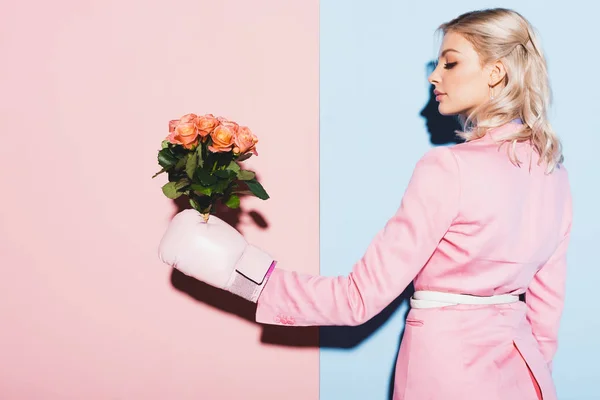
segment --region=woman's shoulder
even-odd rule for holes
[[[442,153],[449,152],[453,157],[460,169],[465,169],[487,173],[492,169],[502,171],[504,167],[515,166],[515,159],[511,159],[511,149],[516,160],[516,163],[520,166],[530,165],[530,168],[524,168],[530,170],[535,164],[537,170],[541,172],[548,170],[548,164],[540,161],[539,155],[532,144],[524,142],[498,141],[484,135],[484,137],[478,139],[451,145],[445,147],[433,149],[431,157],[443,157]],[[556,179],[562,180],[568,183],[569,178],[567,169],[563,162],[559,162],[556,166],[550,173],[546,173],[546,175],[551,175]]]
[[[459,170],[459,166],[458,161],[451,147],[447,146],[441,146],[437,147],[434,147],[425,152],[417,162],[415,169],[415,173],[434,180],[437,177],[446,177],[458,174]]]

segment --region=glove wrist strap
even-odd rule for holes
[[[235,271],[233,272],[225,289],[235,294],[252,302],[256,303],[267,281],[270,274],[276,263],[271,256],[254,246],[248,245],[236,265]]]

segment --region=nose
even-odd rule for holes
[[[435,76],[435,72],[434,72],[429,76],[428,80],[430,84],[434,85],[439,83],[439,78],[436,74]]]
[[[429,83],[433,84],[431,85],[439,84],[440,81],[438,71],[437,73],[438,67],[436,66],[435,68],[429,76],[428,79]]]

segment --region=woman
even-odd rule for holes
[[[418,162],[399,207],[346,278],[313,276],[280,269],[267,253],[248,243],[235,229],[213,215],[206,224],[195,210],[186,210],[174,217],[160,244],[160,259],[186,274],[257,303],[256,320],[261,323],[298,326],[362,324],[381,311],[413,281],[415,289],[396,366],[394,399],[508,399],[512,400],[557,399],[551,372],[565,290],[566,251],[569,241],[572,216],[568,175],[562,164],[561,146],[547,119],[550,91],[544,56],[530,23],[519,14],[505,8],[467,13],[439,27],[444,35],[437,66],[428,79],[435,87],[440,114],[459,116],[464,127],[465,143],[430,150]],[[518,297],[524,293],[526,302]]]

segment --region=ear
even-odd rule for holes
[[[502,61],[499,60],[490,65],[490,75],[488,83],[489,86],[494,87],[505,79],[506,75],[506,69]]]

